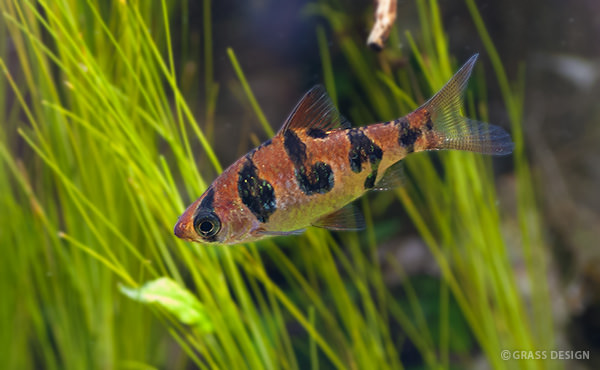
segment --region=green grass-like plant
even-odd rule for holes
[[[211,179],[202,174],[222,170],[211,143],[219,86],[213,76],[210,0],[203,0],[203,41],[204,113],[195,117],[180,86],[186,81],[173,53],[170,22],[176,14],[185,14],[188,2],[3,0],[2,40],[12,40],[2,48],[0,91],[4,123],[0,136],[0,201],[2,224],[0,239],[5,255],[0,264],[3,297],[0,309],[2,359],[8,368],[95,369],[209,368],[214,369],[401,369],[403,344],[410,340],[429,369],[466,365],[449,360],[459,338],[472,335],[493,368],[546,368],[550,363],[502,361],[499,351],[549,349],[554,347],[540,223],[523,149],[521,85],[511,86],[473,1],[466,1],[496,74],[511,119],[518,194],[518,235],[512,237],[522,248],[532,294],[530,307],[519,291],[502,228],[504,218],[497,206],[490,159],[466,153],[447,152],[438,156],[442,171],[435,170],[430,153],[406,159],[410,179],[406,187],[362,201],[369,229],[362,233],[331,234],[321,229],[310,229],[305,235],[233,247],[210,247],[182,242],[172,235],[173,225],[189,200],[201,194]],[[422,36],[405,35],[411,46],[412,68],[394,69],[385,55],[400,54],[394,32],[389,53],[376,58],[353,33],[343,7],[334,0],[308,4],[306,12],[324,17],[342,54],[330,56],[325,28],[314,30],[320,46],[325,84],[336,101],[342,97],[357,102],[348,117],[358,123],[398,117],[417,107],[417,103],[443,85],[458,65],[449,52],[437,2],[416,0]],[[376,224],[386,207],[399,200],[440,266],[443,282],[425,291],[435,293],[437,310],[427,308],[423,288],[406,277],[401,298],[385,284],[377,248],[387,232]],[[273,132],[248,84],[233,50],[229,50],[230,61],[266,134]],[[471,88],[469,115],[485,118],[485,104]],[[336,74],[332,61],[340,59],[352,73],[353,83]],[[159,282],[170,294],[154,290]],[[341,83],[354,89],[335,89]],[[462,316],[469,330],[459,326]]]

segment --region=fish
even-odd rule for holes
[[[318,85],[309,90],[299,101],[275,136],[253,149],[224,170],[195,202],[190,205],[179,218],[174,228],[174,234],[183,240],[207,244],[230,245],[255,241],[274,236],[302,234],[310,226],[340,231],[364,229],[364,219],[352,202],[369,191],[392,189],[403,184],[401,160],[412,153],[435,150],[459,150],[492,155],[506,155],[512,153],[513,145],[510,135],[501,127],[466,118],[461,115],[464,92],[477,58],[477,53],[467,61],[439,92],[414,111],[401,118],[354,128],[337,110],[323,87]]]

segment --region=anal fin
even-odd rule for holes
[[[364,218],[358,209],[352,204],[349,204],[331,213],[320,218],[313,223],[312,226],[324,228],[332,230],[342,231],[361,230],[365,228],[365,223]]]
[[[402,161],[398,161],[387,168],[380,180],[376,182],[374,186],[371,190],[376,190],[380,191],[385,190],[389,190],[405,185],[405,178],[404,165]]]

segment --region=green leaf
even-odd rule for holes
[[[156,304],[162,307],[176,316],[182,323],[195,326],[202,331],[211,333],[214,329],[212,323],[207,315],[204,307],[192,293],[188,290],[169,278],[163,277],[146,283],[140,288],[130,288],[123,285],[119,286],[121,292],[132,299],[145,304]]]

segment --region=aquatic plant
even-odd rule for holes
[[[5,122],[0,135],[0,201],[2,224],[0,238],[5,254],[0,266],[3,297],[0,312],[2,357],[8,368],[86,369],[101,368],[186,368],[191,362],[199,368],[360,368],[402,368],[403,343],[410,341],[427,367],[451,368],[450,353],[471,350],[471,334],[493,368],[514,367],[515,363],[501,361],[499,350],[553,348],[553,338],[539,221],[523,150],[521,85],[511,86],[472,0],[466,1],[492,62],[510,116],[515,143],[519,236],[514,236],[524,252],[533,304],[529,308],[519,291],[501,227],[503,218],[497,206],[490,160],[466,153],[445,153],[438,157],[443,170],[437,171],[428,154],[407,160],[408,186],[361,202],[369,225],[364,233],[331,234],[315,228],[303,236],[229,248],[208,248],[174,239],[171,228],[187,201],[203,192],[212,173],[222,171],[210,141],[219,87],[213,76],[210,0],[203,0],[203,42],[204,115],[194,117],[181,87],[189,77],[173,55],[171,20],[178,13],[184,18],[188,3],[118,1],[97,3],[85,0],[47,1],[4,1],[2,39],[11,41],[2,50],[1,104]],[[358,103],[348,117],[357,122],[397,117],[417,106],[417,100],[440,87],[460,63],[450,58],[437,1],[417,1],[422,30],[419,38],[405,34],[411,45],[411,67],[394,69],[384,57],[376,57],[350,29],[343,8],[334,1],[309,5],[306,12],[326,19],[347,65],[356,79],[352,93],[336,89],[340,79],[332,65],[324,29],[317,29],[325,84],[336,101],[341,95]],[[441,285],[416,287],[406,278],[401,298],[384,283],[378,245],[388,231],[374,223],[393,201],[397,197],[433,253],[443,276]],[[260,110],[232,49],[229,55],[256,112]],[[485,119],[485,103],[472,91],[468,114]],[[434,315],[423,306],[425,293],[437,295]],[[545,367],[543,362],[518,363],[530,368]],[[258,113],[266,133],[273,127]],[[392,32],[391,48],[399,36]]]

